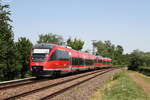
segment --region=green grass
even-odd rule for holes
[[[141,77],[145,82],[150,83],[150,77],[143,77],[145,76]]]
[[[113,80],[117,80],[117,81],[112,87],[107,89],[108,88],[104,89],[104,92],[103,90],[104,94],[102,97],[102,100],[150,100],[150,98],[144,93],[143,89],[142,89],[133,82],[131,78],[129,78],[125,71],[124,72],[116,73],[118,74],[114,75]]]
[[[145,82],[150,84],[150,77],[145,75],[144,73],[141,77],[141,75],[139,76],[143,79],[142,80],[146,81]],[[134,72],[135,73],[137,71],[133,71],[129,70],[128,72]]]
[[[145,82],[150,83],[150,78],[146,78],[142,77]]]
[[[113,65],[113,67],[127,67],[127,65]]]

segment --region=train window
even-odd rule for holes
[[[72,60],[72,65],[79,65],[79,58],[77,58],[73,57]]]
[[[97,63],[97,59],[94,59],[94,62]]]
[[[46,49],[34,48],[32,51],[32,61],[35,62],[41,62],[45,61],[45,59],[49,53],[51,49]]]
[[[81,58],[79,58],[80,62],[80,65],[83,65],[83,59]]]
[[[105,64],[105,61],[103,61],[103,64]]]
[[[80,64],[79,63],[78,58],[76,58],[76,65]]]
[[[89,60],[85,59],[85,65],[88,65],[88,61]]]
[[[72,62],[71,65],[75,65],[75,58],[72,58]]]
[[[32,61],[35,62],[41,62],[45,61],[46,55],[47,54],[34,53],[32,55]]]
[[[102,60],[101,59],[97,62],[102,63]]]
[[[93,65],[94,63],[95,62],[91,59],[85,59],[85,64],[88,65]]]
[[[50,60],[48,61],[52,60],[50,61],[55,60],[69,60],[69,52],[66,51],[56,50],[52,55]]]
[[[90,65],[93,65],[94,64],[94,60],[92,58],[90,61]]]
[[[84,65],[84,59],[80,58],[78,58],[78,65]]]
[[[79,61],[78,65],[82,65],[81,62],[81,58],[78,58],[78,62]]]
[[[60,60],[69,60],[69,52],[58,50],[57,53],[57,59]]]
[[[56,51],[50,56],[52,57],[48,60],[50,61],[57,60],[56,57]]]

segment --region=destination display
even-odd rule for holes
[[[35,49],[34,48],[33,53],[49,53],[49,49]]]

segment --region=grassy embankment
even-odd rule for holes
[[[142,88],[141,88],[134,82],[133,81],[127,74],[127,71],[122,71],[124,72],[120,72],[115,75],[110,79],[112,80],[107,81],[104,86],[100,87],[96,93],[92,95],[90,100],[150,100],[150,97],[148,97]],[[150,79],[147,79],[145,80],[150,81]]]
[[[142,79],[146,82],[150,84],[150,78],[148,77],[144,77],[143,75]]]

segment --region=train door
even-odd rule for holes
[[[69,71],[72,71],[72,59],[71,52],[69,52]]]

